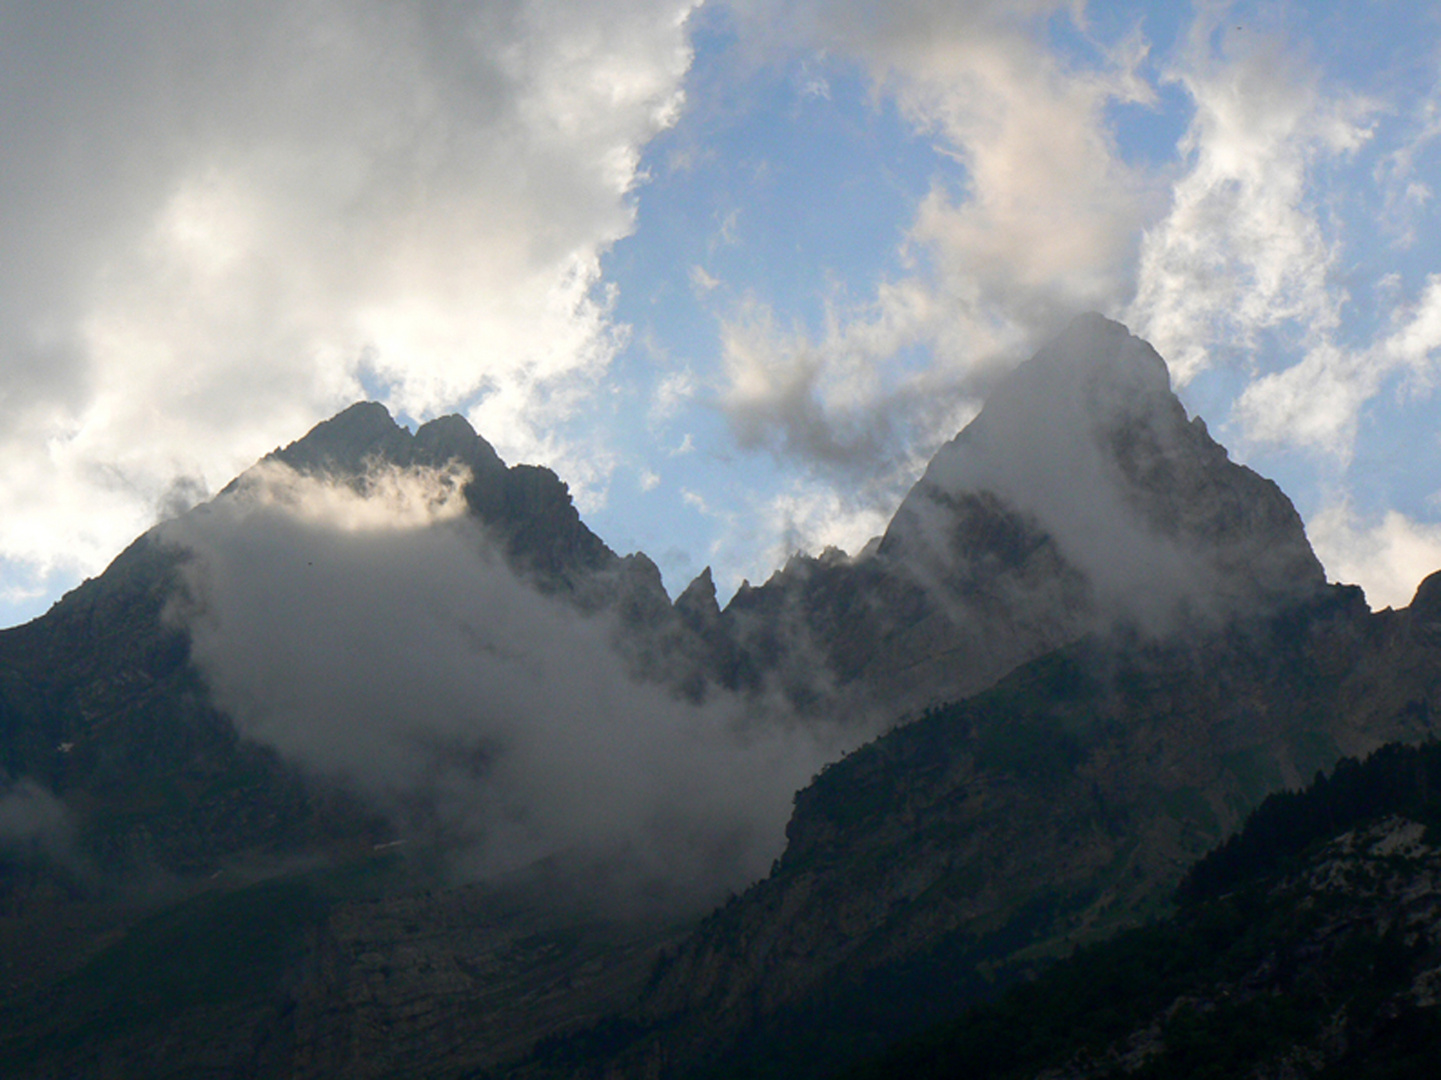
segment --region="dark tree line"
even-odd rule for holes
[[[1177,890],[1178,902],[1189,903],[1224,893],[1251,878],[1281,870],[1293,863],[1314,843],[1340,834],[1364,822],[1395,813],[1431,824],[1441,824],[1441,743],[1431,742],[1420,746],[1387,745],[1363,761],[1342,758],[1329,777],[1319,772],[1311,785],[1302,791],[1272,794],[1250,815],[1241,830],[1195,864],[1188,872]]]

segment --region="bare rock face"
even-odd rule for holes
[[[1090,632],[1117,627],[1157,637],[1240,618],[1259,617],[1319,594],[1326,582],[1295,510],[1276,485],[1234,462],[1172,394],[1165,363],[1153,349],[1116,323],[1095,315],[1082,317],[998,386],[979,416],[939,452],[903,502],[875,551],[852,560],[840,556],[796,557],[761,588],[741,590],[722,616],[734,654],[718,668],[736,686],[772,681],[802,701],[808,696],[833,712],[838,700],[862,711],[916,708],[981,690],[1013,667]],[[828,686],[811,676],[819,664],[831,680]]]
[[[1300,868],[1271,885],[1249,920],[1265,927],[1266,950],[1259,956],[1231,944],[1231,977],[1202,983],[1168,1000],[1143,1024],[1105,1048],[1079,1051],[1065,1064],[1038,1072],[1036,1080],[1083,1080],[1148,1071],[1163,1076],[1186,1054],[1185,1025],[1200,1027],[1234,1058],[1241,1058],[1251,1076],[1357,1075],[1384,1060],[1401,1064],[1392,1075],[1407,1075],[1407,1065],[1430,1056],[1441,976],[1441,853],[1425,842],[1428,831],[1424,823],[1394,815],[1349,830],[1317,851]],[[1276,1015],[1289,1009],[1290,1022],[1240,1052],[1221,1040],[1246,1021],[1226,1025],[1231,1017]]]
[[[1003,556],[1008,544],[974,544],[968,502],[989,493],[1018,516],[1035,523],[1055,544],[1060,557],[1083,576],[1097,613],[1159,630],[1187,615],[1222,619],[1270,610],[1314,594],[1324,585],[1324,572],[1310,549],[1299,516],[1275,484],[1229,461],[1225,450],[1211,439],[1202,420],[1189,421],[1171,390],[1164,362],[1151,347],[1115,323],[1095,315],[1083,317],[999,386],[976,421],[938,453],[895,517],[881,549],[932,569],[939,580],[953,580],[956,570],[982,580],[995,575],[973,573],[975,557]]]
[[[715,585],[710,567],[706,567],[675,600],[675,608],[685,621],[696,629],[704,629],[714,625],[720,614]]]

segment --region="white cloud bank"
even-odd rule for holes
[[[358,491],[267,465],[248,474],[240,489],[164,527],[167,538],[189,549],[190,602],[171,613],[190,628],[195,658],[217,698],[245,735],[272,746],[294,763],[349,786],[388,812],[404,836],[442,843],[461,872],[486,878],[548,859],[593,881],[597,899],[623,906],[705,907],[762,875],[782,849],[793,794],[840,751],[746,703],[711,694],[704,706],[679,700],[659,685],[635,683],[611,645],[612,627],[539,592],[494,554],[473,519],[458,514],[463,502],[454,475],[381,472]]]
[[[511,457],[564,451],[544,436],[603,372],[618,342],[598,283],[600,253],[633,228],[632,189],[645,142],[674,120],[691,55],[685,27],[691,0],[632,0],[604,5],[556,0],[237,2],[56,5],[0,0],[0,138],[6,157],[0,188],[0,558],[33,576],[94,570],[147,525],[172,495],[216,487],[257,456],[378,385],[387,404],[421,418],[460,407]]]
[[[1261,377],[1247,387],[1235,406],[1248,434],[1257,440],[1301,445],[1348,460],[1355,446],[1362,408],[1379,393],[1386,379],[1398,373],[1406,377],[1412,392],[1430,392],[1441,350],[1441,274],[1432,274],[1417,304],[1393,312],[1394,324],[1387,335],[1364,349],[1345,349],[1323,339],[1298,362],[1281,371]]]

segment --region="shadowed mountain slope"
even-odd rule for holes
[[[0,633],[0,766],[10,778],[31,777],[74,807],[80,847],[109,870],[149,868],[160,874],[211,873],[227,857],[257,845],[290,851],[325,836],[335,797],[313,793],[272,752],[238,739],[227,719],[215,711],[189,658],[189,635],[165,615],[182,588],[183,552],[169,544],[163,524],[139,539],[100,576],[69,593],[39,620]],[[359,483],[377,464],[404,469],[462,463],[469,471],[465,502],[515,564],[549,589],[575,593],[607,573],[649,586],[652,573],[624,574],[634,562],[620,559],[580,521],[564,484],[548,469],[520,465],[508,469],[459,416],[433,421],[411,434],[374,403],[354,406],[268,458],[305,473]],[[333,823],[344,833],[359,828],[349,811],[338,811],[346,821]],[[653,572],[654,603],[670,608]]]
[[[1441,651],[1423,601],[1412,611],[1369,614],[1355,588],[1336,587],[1269,618],[1164,643],[1089,638],[1025,665],[979,696],[931,711],[851,754],[798,794],[786,851],[769,877],[715,913],[662,965],[632,1012],[627,1045],[582,1075],[819,1077],[1036,970],[1049,960],[1163,911],[1186,866],[1216,845],[1270,792],[1295,787],[1345,754],[1364,754],[1389,741],[1415,742],[1435,736],[1431,718],[1441,703]],[[1394,665],[1383,687],[1374,674],[1382,656]]]
[[[521,1052],[532,1039],[619,1006],[645,975],[654,943],[676,934],[669,920],[633,925],[555,906],[566,887],[540,891],[515,881],[459,890],[430,852],[393,846],[394,823],[352,791],[241,735],[192,659],[190,636],[167,612],[188,593],[186,551],[171,544],[164,524],[137,540],[100,576],[72,591],[39,620],[0,633],[0,1057],[7,1076],[355,1076],[431,1069],[441,1054],[469,1069]],[[619,559],[580,521],[564,485],[546,468],[504,465],[462,418],[444,418],[408,433],[378,405],[362,403],[261,462],[361,487],[381,471],[465,466],[465,503],[483,528],[477,535],[538,589],[573,604],[671,612],[657,573],[644,557]],[[219,499],[235,498],[247,479],[242,475]],[[356,996],[377,1002],[372,1010],[350,1008]],[[468,1030],[443,1046],[440,1031]]]
[[[1269,798],[1229,842],[1188,870],[1174,916],[1063,960],[1038,980],[845,1074],[848,1080],[918,1080],[962,1076],[975,1080],[1038,1076],[1059,1080],[1120,1076],[1186,1078],[1210,1076],[1403,1077],[1430,1075],[1441,1040],[1437,987],[1441,977],[1441,858],[1434,835],[1441,822],[1441,749],[1433,741],[1420,748],[1388,747],[1361,763],[1348,759],[1302,792]]]

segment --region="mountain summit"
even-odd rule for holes
[[[803,688],[819,654],[839,687],[851,687],[886,708],[922,706],[980,690],[1017,665],[1088,632],[1115,627],[1163,636],[1202,623],[1212,627],[1233,618],[1261,616],[1318,594],[1326,582],[1294,507],[1274,483],[1231,461],[1200,419],[1188,420],[1159,354],[1116,322],[1092,314],[1081,318],[997,385],[977,418],[939,451],[902,503],[878,546],[854,559],[797,557],[760,588],[739,592],[720,622],[737,678]]]
[[[795,556],[762,587],[743,587],[724,611],[716,607],[707,570],[671,605],[654,564],[642,554],[619,557],[582,523],[562,482],[548,468],[504,463],[461,416],[440,417],[409,433],[377,403],[358,403],[270,457],[300,471],[353,481],[378,465],[404,469],[460,463],[470,471],[465,496],[469,509],[515,565],[546,590],[568,595],[587,611],[614,611],[625,629],[617,643],[637,672],[703,697],[707,688],[767,695],[778,691],[801,711],[869,729],[894,721],[897,708],[915,708],[980,690],[1019,664],[1096,629],[1117,627],[1161,636],[1195,625],[1265,614],[1318,593],[1325,580],[1294,507],[1275,484],[1232,462],[1199,418],[1190,421],[1172,390],[1163,358],[1119,323],[1087,314],[999,383],[974,421],[939,450],[878,543],[860,555]]]
[[[972,524],[1002,514],[1016,536],[1045,536],[1064,565],[1084,577],[1091,603],[1100,612],[1159,628],[1176,615],[1198,613],[1227,616],[1302,599],[1324,586],[1324,574],[1306,539],[1302,521],[1277,485],[1232,462],[1199,418],[1190,421],[1170,388],[1166,364],[1150,345],[1099,315],[1077,317],[1065,332],[999,384],[976,420],[939,451],[894,518],[881,550],[950,580],[986,579],[1000,566],[1014,566],[1025,552]]]

